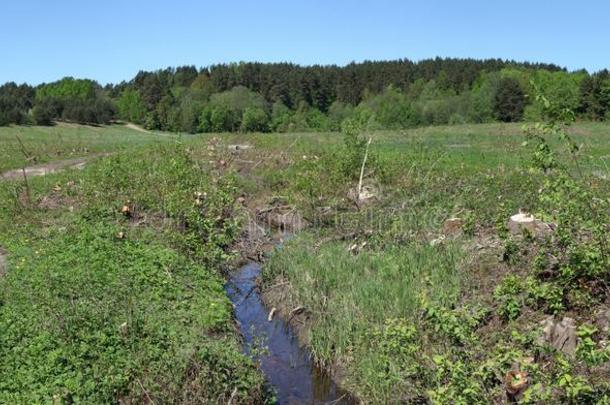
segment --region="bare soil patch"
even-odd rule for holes
[[[82,169],[86,166],[87,158],[79,158],[75,159],[64,160],[31,166],[21,169],[15,169],[2,174],[1,178],[5,180],[13,180],[22,178],[24,174],[29,177],[36,176],[42,176],[56,172],[67,168]]]
[[[6,274],[8,265],[7,264],[7,257],[8,253],[5,249],[0,246],[0,277],[4,276]]]
[[[124,125],[128,128],[144,133],[151,134],[151,132],[139,126],[132,123],[127,123]]]
[[[19,169],[10,170],[0,175],[0,180],[14,180],[23,178],[24,172],[27,177],[43,176],[67,169],[75,169],[82,170],[90,159],[96,157],[110,155],[106,153],[104,154],[94,154],[87,157],[78,158],[56,161],[43,164],[35,165]]]

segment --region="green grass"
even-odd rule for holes
[[[145,133],[120,125],[94,127],[61,123],[51,127],[30,126],[26,127],[22,126],[0,127],[0,172],[46,162],[85,156],[96,153],[113,152],[119,150],[130,150],[146,145],[164,143],[178,136],[166,134]],[[24,155],[24,149],[30,159]],[[19,140],[20,139],[23,145],[23,150]]]
[[[536,343],[536,329],[550,307],[545,300],[557,300],[557,291],[529,274],[534,245],[505,238],[503,229],[508,217],[522,207],[536,212],[545,208],[539,193],[546,178],[529,170],[531,156],[520,124],[485,124],[374,132],[364,183],[378,187],[380,200],[359,208],[346,197],[357,183],[362,155],[346,149],[340,133],[272,134],[215,134],[181,139],[145,134],[122,127],[0,128],[1,170],[19,167],[24,163],[14,136],[18,133],[40,162],[99,152],[114,152],[83,169],[30,179],[30,199],[22,181],[0,182],[0,245],[9,251],[10,272],[0,282],[0,402],[44,401],[54,397],[83,402],[144,401],[149,394],[156,403],[205,401],[226,403],[236,386],[239,400],[264,401],[262,378],[252,363],[241,355],[219,269],[230,257],[227,252],[238,235],[241,213],[234,200],[242,194],[250,210],[275,201],[295,207],[313,225],[275,251],[264,269],[265,297],[284,314],[299,306],[306,307],[302,335],[317,360],[337,372],[345,386],[369,404],[420,401],[476,403],[505,400],[503,378],[514,362],[539,356],[554,365],[543,369],[538,362],[523,366],[540,384],[531,397],[540,402],[584,398],[603,398],[605,384],[579,362],[562,362]],[[571,130],[582,148],[582,171],[593,174],[591,188],[599,198],[609,198],[610,124],[578,123]],[[494,290],[507,275],[526,275],[528,295],[518,301],[539,303],[516,314],[514,322],[502,320],[503,308],[516,299],[511,289]],[[456,215],[464,220],[464,235],[432,246],[429,242],[440,237],[444,220]],[[234,155],[225,146],[234,143],[248,143],[255,147]],[[572,314],[581,324],[592,320],[593,308]],[[119,211],[128,201],[135,214],[127,219]],[[203,206],[193,198],[197,192],[208,193]],[[591,348],[590,358],[604,357]],[[573,381],[558,385],[567,374]]]
[[[266,396],[262,377],[251,360],[243,356],[233,324],[231,305],[223,290],[224,280],[218,268],[228,260],[227,248],[237,235],[238,223],[233,212],[236,191],[231,180],[211,173],[179,143],[172,142],[136,150],[122,151],[97,160],[82,171],[70,171],[29,180],[29,196],[22,181],[0,183],[0,244],[8,251],[9,272],[0,281],[0,403],[114,403],[118,402],[137,403],[149,401],[156,403],[226,403],[229,399],[262,402]],[[195,203],[194,192],[207,191],[207,199],[201,204]],[[123,204],[131,206],[131,218],[121,213]]]
[[[459,263],[463,258],[462,252],[453,245],[438,247],[417,243],[354,254],[349,251],[349,243],[329,243],[317,250],[311,247],[316,239],[307,234],[290,240],[273,258],[267,269],[269,276],[278,276],[291,282],[294,286],[293,306],[304,305],[318,315],[315,319],[310,337],[310,343],[318,359],[330,361],[332,357],[348,355],[354,336],[369,329],[371,324],[382,324],[388,318],[408,317],[418,310],[420,299],[427,293],[436,304],[453,305],[458,301],[462,276],[458,272]]]
[[[339,134],[302,135],[287,161],[271,163],[259,169],[253,189],[267,189],[269,196],[282,196],[283,200],[294,205],[317,225],[309,232],[290,240],[285,247],[274,252],[265,274],[271,304],[287,311],[300,306],[307,308],[307,321],[303,334],[317,360],[342,374],[344,384],[365,402],[384,403],[429,398],[441,403],[458,399],[470,402],[503,397],[502,386],[498,383],[489,391],[463,373],[472,373],[479,382],[492,369],[498,376],[508,371],[507,357],[517,361],[528,352],[519,343],[504,340],[512,334],[511,328],[500,325],[479,337],[477,331],[487,312],[495,309],[486,306],[507,265],[502,262],[502,229],[510,216],[523,207],[536,213],[541,208],[539,191],[545,179],[529,170],[531,157],[521,125],[490,124],[424,128],[410,131],[374,133],[368,170],[381,192],[381,201],[358,209],[346,199],[349,188],[356,185],[359,165],[350,165]],[[578,123],[571,130],[576,140],[583,145],[581,156],[584,173],[594,172],[594,186],[599,197],[610,195],[609,183],[597,176],[609,173],[605,164],[610,152],[610,126],[599,123]],[[466,236],[432,247],[428,242],[440,236],[443,220],[456,215],[464,220]],[[472,355],[463,353],[462,344],[481,347],[480,340],[487,340],[485,349]],[[523,322],[527,333],[534,333],[538,322]],[[331,207],[332,214],[322,218],[317,214],[322,207]],[[273,145],[278,136],[272,135],[264,140],[265,145]],[[485,305],[481,310],[461,309],[465,305]],[[550,372],[539,376],[541,380],[559,378]],[[348,251],[352,245],[364,246],[353,254]],[[346,242],[336,240],[348,234]]]

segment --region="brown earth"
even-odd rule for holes
[[[60,171],[61,170],[70,168],[75,169],[82,169],[86,166],[87,158],[78,158],[74,159],[63,160],[37,165],[31,166],[24,168],[11,170],[4,173],[0,176],[0,179],[7,180],[13,180],[23,178],[25,172],[26,177],[38,176],[42,176]]]
[[[11,180],[22,179],[25,171],[25,176],[28,177],[42,176],[58,172],[59,171],[67,169],[75,169],[82,170],[90,159],[103,156],[108,156],[110,153],[96,153],[85,157],[55,161],[43,164],[40,164],[18,169],[14,169],[3,173],[0,176],[0,180]]]

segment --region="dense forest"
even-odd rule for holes
[[[253,63],[221,64],[199,69],[192,65],[149,72],[141,71],[131,81],[103,86],[92,80],[68,78],[34,87],[10,82],[0,86],[0,125],[19,124],[52,125],[56,120],[92,124],[104,124],[116,120],[130,121],[152,129],[188,132],[219,132],[228,131],[261,132],[317,131],[338,130],[346,119],[364,121],[371,129],[395,129],[431,125],[501,121],[508,122],[541,119],[543,108],[533,95],[539,91],[561,107],[569,107],[578,113],[580,119],[603,120],[610,117],[610,76],[607,70],[591,74],[583,70],[571,72],[552,64],[522,63],[497,59],[482,60],[437,58],[415,62],[406,60],[353,63],[346,66],[303,66],[287,63]]]

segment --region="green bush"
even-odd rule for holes
[[[146,111],[145,106],[138,91],[131,89],[127,89],[122,92],[117,104],[118,114],[121,119],[131,122],[140,124],[144,122]]]
[[[264,132],[268,131],[269,127],[268,126],[269,118],[266,112],[262,108],[258,107],[247,107],[243,114],[241,125],[241,130],[244,132]]]

